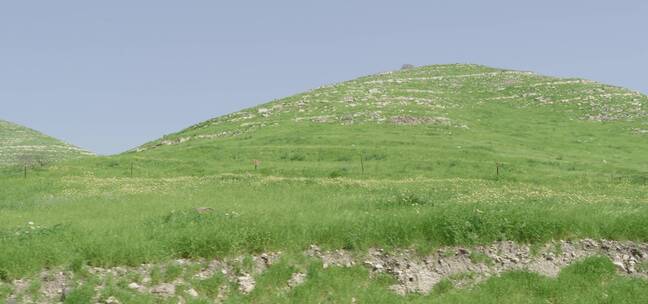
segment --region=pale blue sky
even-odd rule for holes
[[[101,154],[117,153],[204,120],[326,84],[397,68],[402,64],[472,63],[534,71],[549,75],[582,77],[648,92],[648,5],[646,1],[496,1],[337,1],[198,1],[130,0],[92,1],[0,1],[0,118],[23,124]]]

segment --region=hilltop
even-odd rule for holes
[[[22,165],[26,164],[31,165],[43,165],[50,162],[73,159],[83,156],[94,155],[89,152],[46,135],[34,130],[4,120],[0,120],[0,166]]]
[[[648,97],[640,93],[583,79],[566,79],[543,76],[530,72],[503,70],[477,65],[454,64],[429,66],[379,74],[323,87],[200,123],[137,148],[131,156],[139,159],[144,166],[147,159],[165,159],[174,161],[183,169],[172,174],[244,173],[249,171],[253,160],[261,161],[261,173],[267,175],[316,176],[341,175],[358,177],[361,170],[360,156],[367,161],[364,173],[373,176],[403,177],[407,176],[480,177],[492,176],[496,161],[515,168],[508,176],[526,179],[561,175],[566,172],[555,173],[556,169],[570,169],[569,176],[575,173],[601,174],[606,170],[635,176],[648,169],[641,152],[648,135]],[[193,166],[198,172],[189,172]]]
[[[436,65],[379,74],[324,87],[197,124],[180,132],[143,146],[138,150],[144,150],[152,146],[178,144],[191,140],[210,139],[248,134],[258,129],[275,127],[285,123],[350,125],[365,124],[420,125],[436,125],[467,128],[467,117],[457,117],[459,113],[489,108],[492,104],[505,105],[523,111],[528,107],[548,108],[562,113],[565,119],[577,119],[585,121],[646,121],[648,97],[638,92],[582,79],[565,79],[543,76],[530,72],[504,70],[476,65],[458,65]],[[631,130],[642,134],[647,131],[636,128]]]
[[[172,145],[194,140],[212,139],[250,134],[259,129],[278,127],[283,124],[294,123],[297,127],[311,124],[334,125],[388,124],[395,125],[434,125],[468,129],[469,125],[478,126],[477,122],[462,114],[482,110],[490,110],[493,105],[503,105],[520,110],[521,115],[533,108],[538,111],[551,110],[565,119],[598,122],[643,122],[645,127],[648,97],[638,92],[582,79],[564,79],[544,76],[529,72],[497,69],[478,65],[436,65],[384,73],[328,86],[207,121],[143,146],[139,150],[144,150],[163,145]],[[627,131],[647,133],[638,127]]]

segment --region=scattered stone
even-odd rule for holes
[[[137,283],[133,282],[128,285],[128,288],[134,290],[139,290],[142,286]]]
[[[106,304],[121,304],[121,302],[113,296],[112,296],[108,298],[103,302]]]
[[[245,274],[243,275],[238,277],[237,280],[239,285],[239,289],[243,294],[247,294],[251,293],[254,289],[256,285],[256,282],[254,278],[249,274]]]
[[[634,132],[632,133],[639,134],[648,134],[648,129],[645,129],[635,128],[631,130]]]
[[[199,295],[197,291],[193,288],[189,288],[191,289],[188,289],[186,293],[193,298],[197,298]]]
[[[151,289],[151,293],[164,297],[169,297],[175,295],[176,291],[176,286],[172,284],[167,283],[163,283]]]
[[[209,207],[198,207],[200,208],[196,208],[195,211],[201,214],[210,213],[214,211],[214,209]]]
[[[320,248],[315,245],[311,245],[309,250],[305,253],[309,256],[316,257],[322,259],[324,268],[327,268],[331,266],[346,267],[351,267],[355,265],[355,262],[353,257],[348,251],[344,250],[337,250],[332,252],[328,251],[323,253]]]
[[[399,125],[424,125],[422,124],[438,125],[451,126],[451,120],[445,117],[421,117],[402,115],[398,116],[391,117],[390,121],[394,124]]]
[[[621,257],[617,256],[615,256],[612,261],[615,266],[617,267],[618,271],[625,272],[627,272],[626,266],[624,262]]]
[[[288,287],[291,289],[303,284],[305,282],[307,275],[307,274],[300,272],[296,272],[298,273],[293,273],[290,280],[288,282]]]
[[[215,274],[218,272],[223,273],[221,274],[227,275],[230,273],[229,269],[229,265],[228,265],[222,261],[218,260],[212,260],[214,261],[210,261],[206,268],[203,269],[193,276],[196,278],[202,280],[210,278]]]
[[[279,252],[272,252],[270,253],[264,253],[258,256],[254,256],[253,259],[255,263],[255,273],[258,274],[262,273],[275,263],[279,258],[281,253]]]
[[[175,259],[175,264],[179,265],[180,266],[186,266],[192,263],[190,262],[192,261],[185,259],[177,259],[176,261]]]

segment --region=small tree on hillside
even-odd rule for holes
[[[25,177],[27,177],[27,170],[31,168],[37,167],[43,167],[48,164],[48,159],[40,153],[33,151],[24,151],[16,157],[17,162],[17,166],[19,166],[24,172]]]
[[[401,70],[406,70],[415,68],[415,66],[411,64],[403,64],[401,68]]]
[[[18,161],[22,166],[31,167],[39,162],[37,162],[37,158],[34,154],[28,153],[22,153],[24,154],[20,154],[17,158]]]

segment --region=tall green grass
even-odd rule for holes
[[[164,180],[123,178],[109,180],[99,179],[90,192],[82,187],[88,180],[79,178],[62,181],[14,180],[3,183],[16,199],[2,205],[3,221],[0,225],[0,236],[3,246],[0,256],[0,268],[11,277],[17,277],[44,267],[67,264],[76,261],[103,266],[130,265],[179,257],[212,257],[273,250],[300,252],[312,244],[333,248],[359,250],[374,246],[390,248],[416,246],[423,250],[443,245],[488,243],[499,240],[513,240],[526,243],[537,243],[555,239],[592,237],[597,238],[647,240],[648,205],[642,195],[645,190],[631,185],[581,185],[582,189],[571,188],[557,189],[517,182],[487,181],[463,179],[366,180],[334,179],[291,179],[228,175],[219,177]],[[197,206],[214,208],[212,213],[196,213]]]

